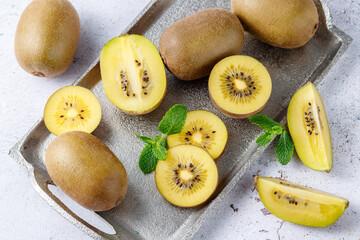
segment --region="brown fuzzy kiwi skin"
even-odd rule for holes
[[[61,134],[50,143],[45,154],[45,165],[50,177],[59,188],[71,198],[79,204],[88,209],[95,211],[103,211],[108,210],[119,205],[126,195],[128,180],[126,170],[120,161],[115,155],[104,143],[94,136],[88,133],[77,131],[72,131]]]
[[[23,12],[18,23],[15,36],[14,47],[16,59],[21,67],[26,71],[35,76],[42,77],[55,77],[65,72],[72,62],[76,52],[80,36],[80,21],[78,13],[71,3],[67,0],[33,0],[26,8]]]
[[[276,47],[291,49],[300,47],[306,44],[313,36],[316,32],[319,26],[318,12],[313,0],[238,0],[231,0],[231,9],[234,14],[238,16],[245,29],[256,38],[263,42]]]
[[[221,112],[225,115],[232,118],[238,118],[236,119],[242,118],[246,118],[255,114],[256,114],[262,110],[266,105],[268,101],[268,100],[266,101],[264,105],[257,110],[253,112],[246,114],[235,114],[227,111],[220,107],[214,100],[210,93],[210,97],[215,107]]]
[[[175,75],[178,79],[185,80],[195,80],[209,75],[214,65],[222,59],[228,56],[239,54],[243,48],[244,42],[244,30],[238,18],[233,14],[227,10],[216,8],[212,8],[201,11],[176,22],[167,28],[160,37],[159,44],[159,51],[162,58],[169,71]]]

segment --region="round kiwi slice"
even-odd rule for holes
[[[220,111],[226,115],[235,118],[245,118],[259,112],[263,108],[264,108],[271,94],[272,86],[271,78],[266,68],[258,61],[252,57],[240,55],[228,57],[217,63],[213,69],[209,78],[209,93],[214,104],[218,109]]]
[[[179,145],[168,150],[168,156],[166,160],[158,162],[155,171],[155,179],[158,190],[166,200],[175,205],[182,207],[193,207],[201,204],[209,198],[215,190],[218,182],[218,170],[216,164],[208,153],[204,150],[198,147],[189,145]]]
[[[184,127],[181,133],[168,136],[167,141],[169,148],[179,145],[183,144],[194,145],[200,147],[204,149],[210,154],[213,159],[217,159],[221,154],[225,147],[227,142],[228,134],[226,127],[222,120],[217,116],[209,111],[201,110],[196,110],[188,112],[188,113]]]
[[[88,89],[80,86],[68,86],[63,88],[62,88],[51,95],[46,104],[44,111],[44,122],[49,131],[56,135],[70,131],[80,131],[92,133],[99,124],[101,119],[101,107],[99,102],[95,95]]]

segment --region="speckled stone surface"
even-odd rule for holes
[[[327,75],[325,81],[319,87],[328,116],[332,138],[334,153],[334,167],[331,173],[318,173],[307,168],[299,161],[295,159],[286,166],[278,164],[273,153],[275,146],[271,145],[257,162],[253,165],[223,202],[217,208],[194,237],[196,239],[360,239],[360,188],[357,182],[360,178],[360,99],[359,94],[360,90],[360,46],[360,2],[344,0],[332,1],[328,3],[334,19],[334,24],[355,39],[349,49]],[[30,184],[25,170],[7,155],[8,151],[41,116],[47,98],[57,89],[70,84],[87,69],[90,64],[96,59],[102,47],[109,39],[118,35],[146,4],[146,0],[126,1],[72,1],[80,16],[82,29],[79,47],[73,64],[62,76],[52,79],[40,79],[27,74],[18,66],[13,53],[13,40],[17,22],[23,10],[30,1],[17,1],[3,0],[0,12],[0,67],[2,74],[2,86],[0,90],[0,115],[2,120],[0,124],[0,157],[2,164],[0,171],[0,239],[88,239],[90,238],[68,222],[39,197]],[[257,192],[253,190],[253,175],[258,172],[262,175],[277,177],[282,176],[289,180],[342,196],[350,200],[350,205],[341,218],[332,226],[322,229],[304,227],[282,221],[271,215],[267,214],[258,198]],[[85,210],[80,210],[79,214],[95,225],[105,230],[109,228],[99,222],[95,216]],[[71,201],[67,201],[65,196],[65,202],[72,206]]]

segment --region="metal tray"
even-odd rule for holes
[[[190,239],[196,231],[206,220],[209,214],[230,191],[253,162],[259,157],[266,147],[258,147],[254,140],[262,133],[258,127],[251,125],[247,119],[233,119],[223,116],[211,103],[207,88],[207,78],[190,82],[178,80],[168,72],[168,90],[162,104],[152,113],[142,116],[132,116],[124,114],[109,102],[103,90],[100,73],[98,58],[90,67],[74,84],[84,86],[92,90],[100,100],[103,112],[102,121],[93,134],[105,142],[124,164],[129,176],[128,192],[121,205],[109,211],[97,213],[115,229],[116,234],[108,234],[92,226],[75,214],[50,192],[48,185],[52,183],[44,165],[44,153],[47,146],[54,137],[46,128],[42,119],[10,150],[10,154],[16,161],[27,169],[31,183],[37,192],[55,209],[64,217],[93,238],[122,239]],[[157,125],[166,111],[176,103],[185,104],[190,110],[203,109],[211,111],[218,115],[226,124],[229,134],[228,144],[223,155],[217,162],[219,173],[219,185],[211,200],[202,206],[188,209],[176,207],[170,204],[161,196],[156,187],[153,174],[144,175],[139,169],[137,163],[143,143],[134,136],[133,132],[153,137],[157,130]],[[268,69],[273,81],[273,92],[267,105],[262,112],[279,121],[286,121],[286,109],[291,97],[305,82],[312,81],[317,85],[323,80],[326,73],[348,47],[352,39],[333,25],[325,0],[316,0],[320,18],[320,27],[311,41],[303,47],[291,50],[275,48],[260,42],[247,35],[243,54],[253,56],[263,63]],[[141,13],[123,33],[134,33],[144,35],[157,45],[160,35],[166,27],[176,21],[202,9],[216,7],[230,9],[230,0],[152,0]]]

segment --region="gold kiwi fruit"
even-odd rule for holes
[[[70,131],[82,131],[90,133],[94,131],[100,122],[102,113],[100,103],[96,97],[89,89],[78,86],[69,86],[62,88],[51,95],[46,104],[44,111],[44,122],[49,131],[56,135],[60,135],[62,133]]]
[[[309,82],[295,93],[290,102],[288,109],[287,116],[289,131],[294,143],[297,154],[303,163],[311,169],[319,171],[325,171],[329,172],[332,168],[333,163],[331,139],[328,122],[325,110],[321,97],[319,93],[313,84]]]
[[[215,190],[218,182],[218,170],[214,161],[206,151],[198,147],[191,145],[178,145],[168,150],[168,156],[166,160],[158,162],[155,171],[155,179],[158,190],[167,201],[177,206],[184,207],[193,207],[201,204],[208,200]]]
[[[304,45],[313,37],[319,26],[319,19],[318,12],[313,0],[232,0],[231,3],[232,12],[238,16],[244,27],[248,32],[261,41],[276,47],[287,48],[296,48]]]
[[[289,222],[312,227],[326,227],[332,224],[342,215],[344,211],[349,205],[349,201],[343,198],[307,187],[295,184],[282,179],[266,177],[261,177],[255,176],[255,185],[258,191],[261,200],[264,205],[272,214],[281,219]]]
[[[33,75],[40,77],[55,77],[66,71],[72,62],[76,52],[80,36],[80,20],[77,11],[68,0],[34,0],[25,9],[21,16],[17,26],[14,45],[16,59],[22,68]]]
[[[57,186],[66,194],[82,206],[93,211],[103,211],[108,210],[120,204],[124,198],[127,191],[127,186],[128,182],[126,170],[120,161],[115,155],[104,143],[94,136],[85,132],[73,131],[64,133],[55,138],[49,145],[45,154],[45,165],[50,177]]]
[[[165,95],[167,85],[167,81],[165,67],[155,45],[145,37],[137,35],[124,35],[113,39],[108,42],[101,51],[100,58],[101,75],[105,92],[110,101],[118,108],[126,113],[136,115],[149,113],[158,107]]]
[[[179,79],[184,80],[194,80],[209,75],[213,67],[217,62],[226,57],[231,55],[240,54],[244,44],[244,31],[240,22],[234,14],[226,10],[217,8],[213,8],[198,12],[176,22],[167,28],[160,37],[159,44],[159,50],[162,57],[169,70]]]
[[[211,98],[217,109],[226,115],[235,118],[245,118],[257,113],[263,109],[271,95],[272,87],[271,78],[266,68],[258,61],[252,57],[240,55],[234,55],[226,58],[217,63],[210,74],[208,87]]]
[[[203,110],[196,110],[188,112],[185,124],[183,129],[181,133],[168,136],[167,141],[169,148],[179,145],[183,144],[188,145],[194,145],[202,148],[208,152],[214,160],[220,156],[224,150],[227,142],[228,134],[227,129],[225,125],[221,119],[213,113]]]

